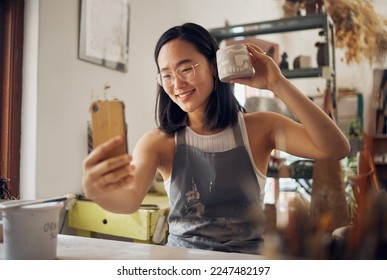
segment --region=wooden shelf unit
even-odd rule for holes
[[[334,22],[328,13],[317,13],[304,16],[291,17],[272,20],[238,25],[233,25],[211,29],[210,32],[219,43],[225,40],[266,34],[281,33],[316,29],[320,29],[324,30],[324,35],[326,44],[324,50],[324,60],[323,65],[316,68],[311,68],[286,70],[282,69],[283,75],[289,79],[302,78],[307,78],[320,77],[326,80],[327,86],[331,91],[332,98],[333,114],[336,121],[338,117],[337,112],[336,79],[335,45],[334,36],[335,31]]]
[[[372,144],[371,142],[372,148],[373,157],[377,177],[381,188],[387,190],[387,134],[377,134],[373,136],[372,137]]]

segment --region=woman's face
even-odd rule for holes
[[[197,51],[192,44],[186,41],[178,39],[173,39],[164,45],[160,50],[158,58],[158,62],[161,73],[172,73],[172,85],[163,87],[165,91],[174,102],[184,111],[188,113],[192,113],[198,110],[205,110],[209,97],[213,90],[214,86],[214,70],[209,61],[203,61],[207,58],[203,54]],[[176,70],[183,65],[194,65],[200,62],[202,63],[194,67],[195,75],[194,79],[186,81],[179,78],[175,73]]]

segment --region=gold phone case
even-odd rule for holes
[[[125,120],[124,107],[124,103],[119,100],[108,100],[103,101],[96,101],[91,104],[90,108],[92,125],[91,127],[92,133],[92,137],[93,149],[110,139],[121,134],[125,140],[123,144],[119,146],[110,153],[108,157],[112,157],[128,153],[127,144],[127,132]]]

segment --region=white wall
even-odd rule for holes
[[[23,98],[29,101],[23,103],[21,194],[22,198],[46,197],[68,193],[81,193],[81,175],[82,161],[87,153],[87,132],[86,127],[89,116],[88,107],[91,101],[90,95],[92,91],[101,93],[105,82],[111,84],[110,94],[124,101],[126,106],[126,117],[129,128],[129,145],[131,151],[136,142],[143,133],[154,127],[155,79],[156,70],[153,58],[153,48],[160,34],[171,26],[189,21],[198,23],[208,28],[222,27],[227,19],[231,25],[274,19],[282,17],[282,1],[264,0],[168,0],[164,1],[152,0],[131,0],[129,62],[129,68],[126,74],[86,62],[78,59],[79,0],[29,0],[26,6],[26,17],[31,19],[26,32],[31,32],[25,46],[25,58],[30,64],[25,64]],[[295,55],[300,47],[313,52],[314,41],[308,45],[297,45],[292,41],[293,47],[288,47]],[[302,81],[295,81],[301,87],[305,86],[314,91],[316,87]],[[361,75],[368,77],[367,81],[372,79],[368,72]],[[352,73],[347,79],[349,84],[353,81]],[[340,75],[340,82],[346,80]]]
[[[25,1],[25,8],[26,12],[25,17],[24,54],[23,61],[23,87],[22,110],[22,132],[21,147],[22,145],[20,168],[20,174],[21,196],[24,197],[31,198],[35,197],[36,167],[36,158],[37,110],[37,71],[38,59],[37,55],[38,51],[39,17],[39,9],[38,0]]]

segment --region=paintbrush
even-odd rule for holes
[[[77,195],[72,194],[68,194],[66,195],[60,196],[46,199],[26,200],[12,200],[1,203],[0,204],[0,210],[6,210],[12,208],[25,206],[43,203],[55,202],[59,202],[71,200],[75,200],[76,196]]]

